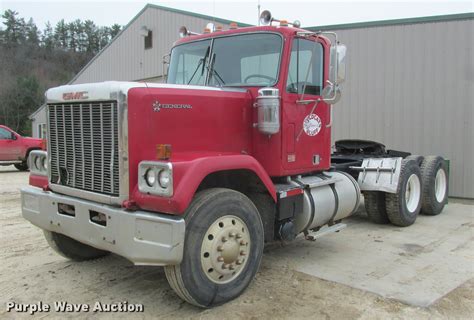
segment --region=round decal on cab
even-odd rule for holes
[[[318,134],[320,132],[322,123],[320,118],[318,115],[314,114],[309,114],[311,115],[306,116],[303,123],[303,127],[305,132],[308,136],[314,136]]]

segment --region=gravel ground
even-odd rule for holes
[[[130,304],[142,304],[145,310],[140,313],[119,313],[81,312],[63,313],[51,312],[36,313],[35,318],[135,318],[191,318],[220,319],[224,318],[251,319],[267,318],[280,319],[314,318],[319,319],[471,319],[474,312],[474,279],[465,283],[428,308],[417,308],[367,292],[336,283],[322,280],[296,271],[294,261],[279,258],[277,253],[287,248],[267,248],[261,268],[256,278],[246,292],[239,298],[223,306],[208,310],[198,309],[181,301],[168,285],[162,267],[135,267],[123,258],[113,255],[91,262],[73,263],[59,256],[49,248],[40,230],[21,218],[19,188],[28,183],[28,174],[20,172],[11,167],[0,167],[0,304],[0,318],[32,318],[28,313],[6,312],[7,302],[31,304],[40,301],[53,306],[56,301],[93,305],[97,302],[106,303],[126,301]]]

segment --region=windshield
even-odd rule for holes
[[[272,86],[277,82],[282,46],[282,37],[276,34],[262,33],[240,35],[218,38],[212,40],[198,41],[177,46],[172,51],[168,79],[167,83],[174,84],[206,85],[213,86]]]

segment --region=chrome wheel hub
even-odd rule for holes
[[[221,284],[229,282],[236,278],[243,270],[248,260],[248,256],[250,248],[250,236],[247,225],[238,217],[231,215],[226,215],[216,220],[208,229],[204,236],[201,248],[201,265],[206,276],[212,281],[216,283]]]
[[[416,210],[421,199],[421,184],[420,180],[418,176],[414,174],[412,174],[409,178],[407,182],[407,184],[405,196],[406,205],[409,212],[413,212]]]
[[[447,179],[445,171],[443,169],[439,169],[436,174],[435,181],[435,196],[438,203],[440,203],[444,200],[447,188]]]

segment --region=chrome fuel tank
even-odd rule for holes
[[[316,175],[303,177],[292,179],[293,183],[304,186],[304,193],[303,208],[301,212],[295,216],[295,228],[298,233],[316,228],[347,217],[351,215],[357,210],[360,200],[360,189],[358,183],[349,175],[343,172],[334,171],[336,172],[326,172]]]

